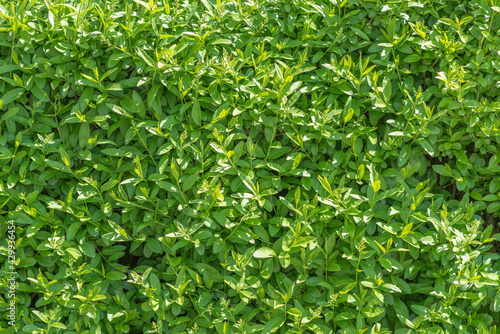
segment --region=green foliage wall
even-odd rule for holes
[[[2,213],[0,327],[6,333],[94,333],[495,333],[500,321],[499,253],[500,171],[500,3],[496,0],[449,1],[445,0],[388,1],[384,0],[250,1],[215,0],[189,1],[36,0],[0,1],[0,209]],[[6,239],[9,218],[15,221],[17,286],[15,327],[8,325],[8,251]]]

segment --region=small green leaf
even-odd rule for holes
[[[69,168],[70,166],[70,162],[69,157],[65,150],[64,150],[63,146],[60,146],[59,148],[61,157],[65,165]]]
[[[182,187],[182,191],[185,192],[192,188],[192,187],[196,182],[198,180],[198,176],[197,174],[193,174],[188,177],[181,183]]]
[[[294,158],[292,167],[293,169],[297,168],[300,164],[301,158],[302,158],[302,154],[300,153]]]
[[[79,144],[81,148],[83,148],[88,144],[88,140],[90,137],[90,127],[88,123],[82,123],[80,124],[79,137]]]
[[[409,145],[405,145],[401,150],[399,154],[398,165],[398,167],[400,167],[404,166],[410,157],[411,153],[411,146]]]
[[[354,114],[354,110],[353,108],[349,108],[344,117],[344,124],[345,124],[351,120]]]
[[[2,100],[4,105],[7,105],[13,102],[17,99],[22,96],[25,91],[25,89],[23,88],[15,88],[10,90],[1,97],[0,100]]]
[[[111,271],[107,273],[106,274],[106,279],[113,280],[122,280],[126,278],[126,277],[123,273],[116,271]]]
[[[158,92],[161,87],[161,84],[157,84],[153,86],[151,90],[149,90],[147,97],[147,104],[149,108],[151,108],[155,99],[156,99],[157,95]]]
[[[254,252],[253,256],[257,258],[268,258],[275,257],[276,255],[276,253],[270,248],[266,247],[262,247]]]
[[[10,109],[1,117],[0,122],[2,122],[17,114],[19,110],[19,108],[15,107],[17,108],[12,108]],[[1,110],[1,106],[0,108]]]
[[[447,171],[446,167],[442,165],[433,165],[432,168],[435,172],[441,175],[448,176],[450,176],[448,172]]]
[[[489,204],[486,210],[488,213],[492,213],[499,212],[500,210],[500,202],[494,202]]]
[[[268,334],[274,332],[275,329],[280,328],[284,321],[285,320],[281,317],[273,317],[268,321],[266,322],[264,327],[262,330],[261,334]]]
[[[202,118],[202,114],[200,106],[198,100],[196,100],[193,105],[192,112],[192,117],[194,122],[199,126],[201,126],[202,122],[201,123]]]
[[[171,171],[173,176],[176,181],[179,181],[179,173],[176,166],[175,162],[172,162],[171,165]]]
[[[31,92],[40,100],[44,102],[48,102],[50,101],[49,97],[46,92],[35,85],[33,85],[32,89],[31,87]]]

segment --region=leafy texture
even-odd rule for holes
[[[356,0],[279,1],[188,0],[165,1],[71,0],[0,1],[0,205],[3,236],[9,219],[16,221],[16,326],[8,325],[6,307],[0,307],[2,333],[98,333],[495,333],[500,320],[499,238],[500,186],[500,4],[495,0],[360,1]],[[8,247],[2,238],[1,305],[8,303]]]

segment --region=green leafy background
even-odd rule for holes
[[[1,333],[79,333],[495,333],[500,320],[499,256],[500,168],[500,3],[496,0],[449,1],[445,0],[390,1],[333,0],[301,1],[226,1],[0,0],[0,210],[2,214]],[[16,220],[17,321],[15,329],[7,324],[7,219]]]

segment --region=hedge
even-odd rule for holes
[[[401,0],[273,0],[129,1],[107,0],[0,0],[0,202],[1,220],[0,327],[3,333],[260,333],[396,333],[495,333],[500,322],[499,231],[500,193],[500,1]]]

